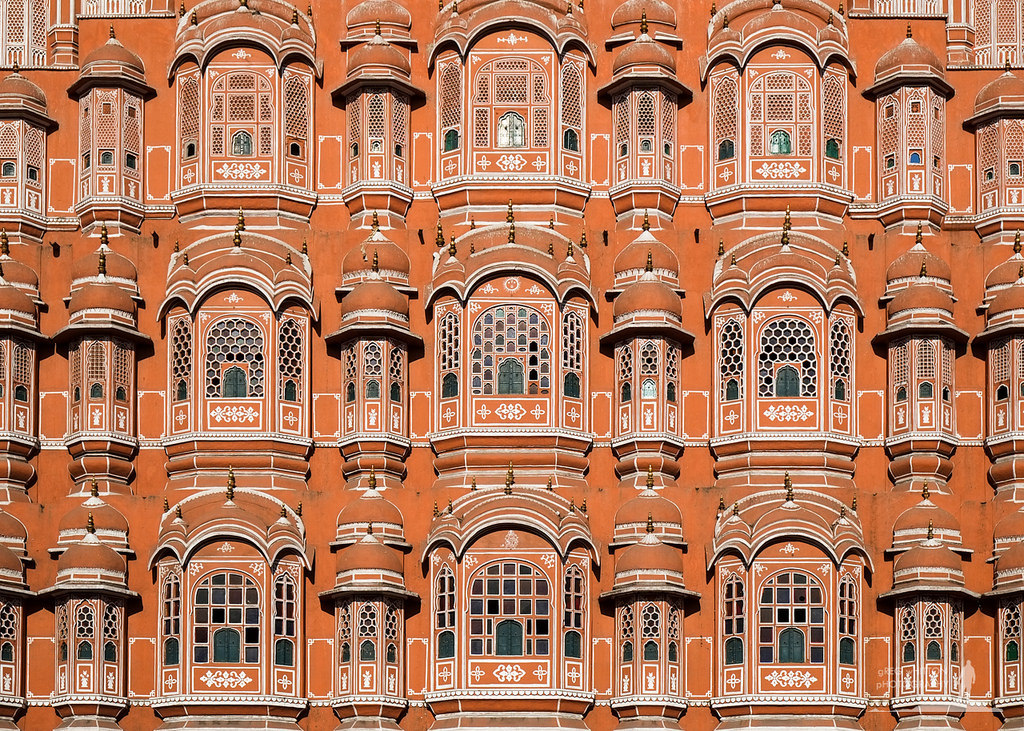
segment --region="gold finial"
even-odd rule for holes
[[[286,252],[285,262],[287,266],[291,266],[292,264],[291,252]]]
[[[375,469],[371,466],[371,471],[368,480],[368,487],[372,490],[376,488],[376,482]]]
[[[581,11],[584,10],[584,0],[578,0],[578,7]]]
[[[724,241],[723,239],[719,239],[717,255],[720,257],[723,256],[725,252]]]
[[[927,264],[925,260],[922,260],[921,265],[919,276],[922,277],[927,277]]]
[[[371,228],[373,232],[379,231],[379,222],[378,213],[376,210],[372,212],[371,223]]]
[[[642,225],[641,227],[642,231],[649,231],[650,227],[648,212],[645,208]]]
[[[855,513],[857,510],[857,497],[855,494],[852,499],[851,504],[851,508]]]
[[[312,18],[313,14],[312,7],[310,3],[308,3],[306,13],[307,17]]]
[[[924,482],[922,489],[921,496],[923,500],[928,500],[930,497],[929,482]]]
[[[726,508],[724,498],[724,496],[720,496],[718,508],[718,513],[724,512]]]
[[[582,249],[586,249],[588,245],[587,237],[585,229],[583,230],[580,237],[579,246]]]
[[[235,476],[232,467],[229,467],[227,482],[227,500],[231,501],[234,499],[235,481]]]
[[[303,256],[308,256],[308,244],[306,238],[303,238],[301,246],[301,252]]]
[[[241,238],[240,231],[236,229],[234,232],[232,241],[235,248],[240,248],[242,244],[242,240]]]
[[[470,230],[475,230],[476,226],[475,225],[475,218],[471,215],[470,222]]]
[[[572,497],[570,501],[569,512],[571,513],[575,513],[576,509],[575,503],[573,498]]]
[[[471,239],[470,242],[470,254],[475,254],[475,240]]]
[[[458,0],[454,0],[452,4],[452,13],[456,15],[458,15],[459,11],[458,4]]]
[[[737,261],[735,253],[734,252],[731,256],[730,266],[735,266],[737,265]]]
[[[180,2],[179,9],[179,17],[184,17],[186,12],[184,1],[182,0],[182,2]]]
[[[507,223],[513,223],[514,219],[513,204],[511,199],[509,199],[507,207],[506,220]]]
[[[849,258],[849,250],[848,241],[844,240],[842,248],[842,255],[847,258]]]
[[[181,520],[182,520],[182,512],[181,507],[180,505],[176,505],[175,509],[175,513],[176,519]]]
[[[10,252],[9,247],[9,239],[5,227],[0,230],[0,253],[4,256],[9,256]]]
[[[710,10],[710,14],[712,18],[717,14],[717,10],[716,3],[712,2]]]
[[[106,227],[105,222],[101,224],[100,239],[100,243],[102,247],[106,247],[109,244],[107,227]]]
[[[186,251],[183,255],[183,262],[182,262],[184,266],[188,266],[189,264],[189,257],[187,252]]]
[[[722,25],[723,29],[728,29],[729,25],[729,17],[727,12],[723,14],[723,23]]]
[[[444,4],[444,0],[438,0],[438,12],[443,11]]]
[[[454,257],[457,255],[456,238],[453,233],[450,238],[448,249],[449,256]]]
[[[547,254],[550,256],[554,256],[554,251],[553,242],[550,238],[548,241],[547,250]]]
[[[303,513],[303,504],[301,500],[297,503],[296,509],[295,511],[297,516],[301,518]]]
[[[794,499],[794,495],[792,481],[789,473],[787,470],[784,477],[784,484],[786,491],[786,502],[792,502]]]
[[[433,506],[433,517],[436,518],[440,516],[440,513],[438,509],[437,501],[434,501]]]
[[[445,244],[445,240],[442,225],[440,220],[438,220],[436,228],[435,243],[438,248],[442,248]]]
[[[653,466],[649,464],[648,468],[645,485],[647,489],[653,489],[654,485]]]
[[[507,241],[509,243],[515,243],[515,225],[514,221],[509,224],[509,227]]]
[[[98,275],[105,276],[107,272],[106,269],[106,255],[104,250],[100,248],[98,259],[98,263],[97,267]]]
[[[553,490],[553,481],[551,476],[549,476],[547,480],[547,490]]]
[[[510,494],[511,488],[515,481],[514,476],[514,470],[512,462],[510,461],[507,471],[505,481],[505,488],[506,494]]]
[[[373,522],[371,521],[367,523],[366,534],[369,535],[373,535]]]
[[[929,520],[927,532],[927,539],[930,540],[934,539],[934,530],[933,521]]]
[[[292,25],[297,26],[298,24],[298,10],[294,8],[293,9],[291,23]]]
[[[548,227],[551,231],[555,229],[555,223],[553,215],[552,215],[550,216],[549,217],[549,222]]]
[[[830,9],[827,21],[828,26],[832,27],[834,24],[834,18],[833,13]]]
[[[1021,236],[1019,228],[1015,233],[1014,240],[1013,248],[1014,254],[1021,254]]]
[[[453,512],[453,503],[451,499],[449,497],[447,505],[447,510],[448,514],[452,514]]]
[[[246,229],[244,213],[242,207],[240,206],[238,211],[236,225],[237,230],[242,231]]]
[[[787,205],[784,217],[783,226],[783,231],[789,231],[791,228],[791,210],[789,205]]]
[[[840,519],[846,519],[847,507],[844,505],[841,506],[840,515]]]
[[[286,507],[283,503],[280,508],[279,514],[279,518],[284,519],[288,516],[287,515]]]
[[[648,23],[646,13],[646,9],[642,10],[640,29],[640,35],[648,35]]]
[[[841,263],[841,258],[842,258],[840,254],[837,254],[834,264],[837,267],[839,267]]]
[[[177,254],[180,250],[180,244],[178,240],[175,240],[173,247],[173,252]]]
[[[239,0],[239,3],[241,7],[246,8],[248,7],[248,0]]]
[[[168,498],[164,495],[162,505],[163,513],[165,513],[169,512],[169,505]]]
[[[920,222],[918,222],[915,235],[915,245],[919,245],[922,244],[923,236],[923,224]]]
[[[471,491],[476,491],[477,489],[477,484],[476,477],[474,476],[471,481],[471,488],[470,486]]]
[[[842,0],[840,0],[838,7],[838,13],[840,16],[844,16],[845,12],[844,5]]]
[[[909,39],[913,37],[912,28],[911,23],[907,23],[906,33],[906,37]]]
[[[573,243],[571,239],[569,239],[567,245],[567,249],[566,258],[573,258]]]
[[[573,13],[573,5],[571,1],[571,0],[568,1],[570,2],[567,2],[566,11],[566,15],[572,15]]]
[[[777,6],[781,5],[781,0],[772,0],[772,2],[773,6]]]
[[[646,534],[653,534],[654,532],[653,516],[651,512],[649,513],[646,525]]]
[[[190,15],[190,24],[193,26],[197,26],[198,24],[197,14],[196,14],[195,10],[193,10]]]
[[[733,515],[738,517],[740,513],[739,509],[738,502],[733,504],[732,513]]]
[[[379,264],[378,253],[375,248],[373,255],[371,269],[375,273],[379,273]]]
[[[86,529],[89,534],[95,534],[95,527],[94,520],[92,512],[88,513]]]
[[[780,243],[782,247],[788,247],[790,242],[789,234],[789,230],[783,230],[781,237]]]
[[[116,38],[115,31],[113,24],[112,23],[109,27],[109,37],[110,39],[114,39]]]
[[[91,497],[99,497],[99,492],[98,483],[95,477],[92,477],[91,482],[90,493]]]
[[[581,512],[585,515],[587,514],[587,501],[585,497],[584,498],[580,507]]]
[[[374,31],[376,37],[381,35],[381,30],[380,21],[378,17],[376,20],[375,18],[375,27]]]
[[[653,272],[653,262],[652,253],[650,249],[647,254],[647,259],[645,265],[645,272]]]

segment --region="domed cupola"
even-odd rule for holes
[[[84,538],[68,546],[58,559],[55,583],[53,589],[68,590],[96,590],[124,595],[135,595],[127,590],[127,571],[125,559],[96,536],[94,525],[88,521]]]
[[[671,41],[677,41],[675,34],[677,23],[677,15],[675,9],[668,3],[663,0],[625,0],[613,11],[610,22],[614,33],[608,42],[625,42],[637,37],[636,27],[645,18],[648,25],[647,33],[652,37],[659,40],[667,36]]]
[[[22,119],[32,119],[38,126],[48,129],[56,128],[56,121],[49,116],[46,96],[41,88],[16,70],[0,81],[0,117],[7,119],[17,118]]]
[[[137,305],[142,301],[138,293],[137,270],[128,258],[111,250],[105,223],[101,228],[99,249],[74,262],[70,297],[65,299],[70,322],[53,337],[67,351],[69,363],[70,420],[68,446],[74,460],[70,469],[79,492],[87,493],[89,479],[98,480],[102,492],[125,492],[133,473],[132,459],[137,448],[135,429],[135,365],[137,348],[150,342],[149,337],[139,332],[137,326]]]
[[[129,526],[128,521],[119,510],[102,499],[99,495],[99,487],[96,481],[92,479],[89,497],[78,506],[72,509],[61,518],[58,527],[57,547],[50,550],[55,553],[67,550],[70,546],[81,542],[89,531],[86,527],[92,525],[92,533],[103,543],[124,555],[133,555],[128,540]]]
[[[364,0],[354,6],[347,14],[345,19],[348,35],[345,40],[348,44],[367,40],[374,35],[382,35],[390,41],[397,40],[411,45],[415,42],[409,40],[412,22],[412,15],[401,3],[390,0]]]
[[[69,94],[77,100],[90,89],[96,87],[129,89],[145,100],[156,95],[156,91],[147,83],[144,63],[138,55],[124,46],[116,37],[112,25],[107,42],[87,54],[80,64],[80,72],[77,80],[69,89]]]
[[[403,550],[407,550],[412,547],[406,542],[404,534],[404,521],[401,511],[377,489],[377,485],[375,472],[371,470],[367,488],[362,495],[348,503],[340,512],[337,519],[337,535],[331,547],[344,547],[359,541],[366,532],[368,526],[372,525],[375,538],[386,545]]]
[[[387,588],[404,592],[404,571],[402,557],[399,552],[377,539],[373,532],[373,523],[367,525],[363,538],[357,542],[338,551],[336,587],[352,587],[360,585],[370,585],[379,589]]]
[[[887,598],[909,594],[930,593],[947,593],[951,594],[964,593],[977,596],[965,589],[962,560],[954,551],[940,541],[929,537],[923,542],[902,553],[895,559],[893,567],[893,589],[883,596]]]
[[[389,239],[380,229],[376,212],[372,214],[371,234],[359,244],[349,249],[342,261],[342,283],[337,292],[346,293],[361,282],[373,278],[375,273],[384,281],[394,286],[406,295],[416,291],[409,286],[410,260],[408,254],[398,245]]]
[[[671,486],[679,472],[678,459],[682,451],[679,404],[681,360],[693,341],[693,335],[682,327],[682,292],[678,287],[678,260],[670,249],[655,239],[650,230],[648,217],[645,211],[640,235],[617,256],[614,263],[616,288],[608,293],[614,297],[612,308],[612,327],[600,337],[602,349],[613,354],[617,362],[616,409],[613,448],[618,458],[616,469],[622,487],[644,489],[644,472],[648,473],[646,485]],[[662,406],[655,406],[655,400],[661,400]]]
[[[934,86],[949,96],[953,96],[953,89],[946,81],[943,64],[935,53],[915,40],[908,23],[907,36],[904,41],[881,56],[874,67],[874,84],[864,93],[872,95],[877,95],[893,88],[922,82]]]
[[[682,517],[679,507],[670,499],[662,495],[654,489],[654,481],[653,468],[649,468],[645,489],[625,502],[615,513],[613,539],[611,546],[613,550],[639,542],[646,534],[646,528],[650,522],[659,541],[672,546],[685,547],[682,525]]]
[[[904,551],[925,541],[930,537],[959,553],[970,554],[969,550],[963,548],[959,522],[947,511],[932,502],[927,483],[922,491],[920,501],[900,514],[893,527],[893,535],[891,551],[896,552]]]

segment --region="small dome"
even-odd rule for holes
[[[641,22],[641,18],[645,13],[648,23],[665,25],[675,28],[677,22],[675,10],[667,3],[662,0],[626,0],[617,7],[611,17],[611,24],[614,29],[627,25]]]
[[[886,270],[886,279],[887,283],[900,280],[916,278],[922,278],[922,270],[926,277],[950,281],[952,277],[950,266],[945,260],[929,252],[921,245],[916,245],[893,261]]]
[[[999,291],[992,300],[987,311],[988,318],[992,318],[998,315],[1019,310],[1024,310],[1024,285],[1019,286],[1015,285],[1004,288]]]
[[[399,3],[392,0],[363,0],[349,11],[346,17],[346,24],[349,29],[366,25],[373,25],[378,22],[384,25],[393,25],[407,28],[411,27],[412,20],[410,12]]]
[[[377,258],[377,268],[384,272],[395,272],[408,276],[411,267],[409,257],[402,248],[387,238],[379,231],[375,231],[359,245],[352,248],[346,253],[342,263],[342,277],[358,272],[365,271],[371,268],[375,253]]]
[[[932,541],[930,545],[923,544],[915,547],[898,556],[894,562],[894,575],[903,572],[925,572],[930,573],[936,570],[959,572],[963,569],[960,557],[950,549],[936,541]],[[897,577],[896,582],[900,582]]]
[[[888,304],[886,309],[888,317],[892,318],[899,314],[913,310],[939,310],[951,314],[953,310],[953,302],[950,295],[933,286],[927,285],[911,285],[897,294]]]
[[[125,47],[115,37],[111,37],[106,43],[90,52],[80,64],[83,75],[88,73],[88,68],[94,64],[113,65],[121,65],[141,76],[145,74],[144,64],[140,57]]]
[[[0,543],[5,539],[13,539],[24,543],[27,539],[27,530],[20,520],[4,510],[0,509]]]
[[[613,320],[636,313],[647,312],[662,312],[677,320],[682,320],[682,307],[679,295],[667,285],[655,279],[649,272],[640,280],[630,285],[615,299],[613,307]]]
[[[402,560],[397,551],[380,542],[372,533],[367,533],[360,541],[340,551],[337,557],[337,573],[356,571],[386,571],[404,575],[404,569]]]
[[[0,311],[8,311],[28,315],[34,318],[36,314],[36,306],[32,301],[24,292],[10,284],[0,286]]]
[[[349,75],[356,75],[359,69],[366,67],[383,67],[397,70],[407,77],[411,76],[411,64],[405,53],[389,43],[378,34],[373,37],[370,41],[359,46],[351,52],[348,57],[347,71]]]
[[[361,497],[351,502],[342,509],[338,516],[337,522],[339,526],[351,524],[369,524],[386,523],[402,526],[404,522],[400,510],[375,489],[371,489],[364,492]]]
[[[993,532],[995,543],[1013,539],[1024,541],[1024,513],[1019,508],[997,522]]]
[[[647,231],[624,248],[615,258],[613,268],[614,274],[619,275],[626,272],[646,269],[649,254],[653,270],[666,270],[678,276],[679,262],[674,252],[666,245],[656,239],[651,233]]]
[[[875,65],[874,76],[876,83],[883,77],[905,70],[924,71],[930,72],[940,78],[944,78],[943,65],[936,54],[929,49],[916,42],[912,37],[908,37],[897,46],[884,54]]]
[[[1009,71],[1006,72],[984,86],[977,95],[975,101],[975,113],[979,112],[990,106],[999,103],[1024,107],[1024,79]]]
[[[646,523],[649,519],[655,524],[681,524],[682,520],[681,512],[674,502],[662,496],[653,489],[646,489],[638,495],[625,502],[616,512],[614,518],[615,526]]]
[[[11,583],[24,584],[24,567],[22,562],[14,552],[6,546],[0,545],[0,583]]]
[[[663,68],[671,74],[676,74],[676,65],[673,56],[665,47],[654,41],[648,34],[643,34],[619,52],[614,60],[612,68],[613,76],[636,66],[657,66]]]
[[[8,255],[0,255],[0,269],[2,269],[2,279],[11,284],[24,286],[33,290],[38,290],[38,276],[32,268],[12,258]]]
[[[83,530],[88,523],[91,515],[94,528],[99,533],[108,532],[127,533],[129,529],[128,521],[117,509],[97,497],[92,497],[72,509],[62,517],[59,523],[58,532]]]
[[[917,504],[901,513],[895,522],[893,529],[894,533],[906,531],[918,531],[924,534],[930,524],[936,533],[960,533],[960,528],[959,524],[952,514],[936,505],[926,498]]]
[[[47,103],[45,94],[41,88],[17,72],[13,72],[2,80],[0,80],[0,108],[8,106],[20,107],[23,101],[29,101],[45,108]]]
[[[997,559],[995,569],[997,573],[1014,572],[1020,572],[1024,571],[1024,542],[1017,542],[1001,554]]]
[[[619,576],[634,572],[653,573],[669,572],[683,574],[683,562],[681,552],[678,548],[674,548],[658,540],[653,533],[648,533],[641,541],[626,548],[616,561],[615,568],[616,580]]]
[[[117,552],[100,541],[95,535],[90,533],[82,541],[71,546],[58,559],[57,569],[58,577],[61,573],[82,571],[87,572],[97,572],[123,575],[125,571],[125,561]]]
[[[987,276],[985,282],[985,287],[987,291],[995,288],[1001,288],[1016,283],[1019,279],[1024,278],[1024,258],[1016,254],[1009,259],[995,266]]]
[[[126,313],[132,316],[136,314],[136,304],[127,291],[115,284],[107,284],[89,283],[74,292],[71,296],[68,310],[71,315],[87,310],[103,309]]]
[[[100,248],[74,262],[72,269],[72,281],[97,277],[100,269],[100,250],[104,253],[103,267],[108,278],[137,281],[138,275],[137,268],[128,258],[114,251],[107,246],[101,246]]]
[[[372,280],[361,283],[342,299],[341,310],[342,318],[364,311],[375,311],[395,314],[407,320],[409,313],[409,301],[391,285],[380,280]]]

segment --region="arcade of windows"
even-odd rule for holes
[[[470,581],[469,616],[469,655],[474,656],[487,655],[504,656],[547,655],[550,650],[550,588],[548,579],[540,570],[526,563],[505,562],[488,565],[476,573]]]
[[[473,329],[473,348],[471,355],[472,393],[476,395],[511,394],[547,395],[550,391],[551,378],[550,336],[547,320],[538,310],[526,306],[502,305],[488,309],[478,317]],[[577,374],[571,385],[578,397],[579,386]],[[582,333],[582,322],[578,329],[572,328],[574,335]],[[576,340],[576,353],[579,348],[579,340]],[[578,362],[578,358],[574,355],[573,362]]]

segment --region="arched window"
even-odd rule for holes
[[[350,382],[346,387],[346,403],[353,403],[356,399],[356,393],[355,384]]]
[[[78,644],[76,656],[77,660],[93,660],[93,650],[92,643],[87,640],[81,640]]]
[[[226,398],[245,398],[247,395],[247,376],[244,370],[237,366],[231,366],[225,370],[223,377],[223,388],[222,395]]]
[[[825,157],[832,159],[840,159],[840,141],[835,138],[828,138],[825,143]]]
[[[438,635],[437,654],[438,659],[450,659],[455,657],[455,634],[450,630],[445,630]]]
[[[793,396],[812,397],[817,395],[817,383],[818,365],[814,332],[806,322],[796,319],[777,319],[768,323],[761,332],[758,359],[759,376],[758,395],[762,397],[779,396]],[[776,386],[776,379],[787,378],[781,393]]]
[[[726,640],[725,645],[725,664],[728,665],[742,664],[744,662],[743,651],[743,642],[741,638],[737,637],[731,637]]]
[[[443,131],[443,151],[447,152],[459,149],[463,109],[462,67],[459,59],[450,59],[442,62],[438,80],[440,126]]]
[[[369,380],[366,384],[366,398],[371,399],[378,399],[380,396],[380,383],[376,380]]]
[[[836,319],[831,325],[829,338],[831,375],[833,379],[833,399],[840,401],[846,401],[851,380],[852,362],[852,350],[850,332],[847,323],[841,319]]]
[[[916,662],[916,651],[914,643],[910,642],[904,643],[902,657],[904,663]]]
[[[735,154],[735,145],[732,139],[725,139],[720,141],[718,147],[718,160],[722,161],[734,158]]]
[[[839,634],[841,638],[839,648],[839,662],[846,664],[854,664],[856,660],[856,638],[858,630],[858,620],[859,616],[856,586],[852,578],[846,574],[839,583],[838,623]]]
[[[575,373],[568,373],[565,375],[564,384],[563,395],[570,398],[580,398],[580,377]]]
[[[442,379],[442,398],[450,398],[457,397],[459,392],[459,383],[457,375],[454,373],[446,373]]]
[[[775,375],[775,396],[780,397],[798,397],[800,394],[800,380],[796,369],[792,366],[787,365],[778,369]]]
[[[175,637],[168,637],[164,642],[164,654],[163,661],[165,665],[177,665],[180,661],[180,645],[179,640]]]
[[[104,611],[102,632],[102,636],[104,640],[104,661],[109,662],[116,662],[118,653],[117,644],[120,634],[120,613],[115,605],[107,605]]]
[[[657,661],[659,658],[659,647],[657,642],[653,640],[649,640],[644,643],[643,654],[643,659],[646,661]]]
[[[737,131],[738,95],[736,79],[731,74],[715,79],[713,114],[713,122],[715,141],[718,153],[717,160],[722,161],[732,159],[735,155],[735,144]]]
[[[231,628],[222,628],[215,631],[213,637],[213,662],[218,663],[239,663],[241,660],[241,638],[238,630]]]
[[[783,663],[803,663],[805,660],[805,648],[804,635],[801,630],[794,628],[788,628],[780,632],[778,643],[778,662]]]
[[[200,664],[211,662],[241,662],[252,664],[259,662],[261,639],[260,609],[261,605],[258,587],[254,581],[246,575],[234,571],[214,573],[203,578],[195,588],[193,596],[193,633],[192,638],[193,662]]]
[[[653,604],[646,604],[641,611],[639,627],[641,636],[644,640],[643,649],[643,659],[650,661],[659,659],[659,642],[661,638],[661,611]]]
[[[179,660],[180,645],[179,641],[181,608],[180,579],[176,573],[169,573],[163,582],[162,601],[162,634],[166,639],[164,643],[164,664],[178,664]]]
[[[297,637],[297,613],[298,596],[296,584],[288,573],[283,573],[274,580],[274,634],[280,637],[288,638],[288,658],[292,656],[294,644],[291,640]],[[280,639],[275,646],[275,655],[280,656],[282,644]],[[291,661],[286,663],[276,660],[278,664],[292,665]]]
[[[1017,661],[1019,658],[1019,644],[1015,639],[1010,641],[1005,644],[1005,661]]]
[[[626,605],[619,609],[618,626],[618,631],[620,642],[622,643],[621,658],[623,662],[631,662],[633,659],[633,645],[632,640],[634,636],[634,615],[632,606]]]
[[[501,116],[498,123],[497,142],[497,146],[502,148],[515,147],[526,147],[526,130],[525,121],[521,115],[516,112],[509,111]]]
[[[927,643],[925,647],[925,659],[935,661],[943,660],[943,644],[946,639],[946,627],[942,609],[936,604],[929,604],[925,609],[923,616],[923,636]]]
[[[472,373],[472,388],[475,395],[512,394],[548,395],[551,384],[551,363],[549,325],[544,315],[535,308],[517,305],[500,305],[486,310],[478,316],[473,328]]]
[[[550,653],[550,587],[547,577],[537,568],[527,563],[512,561],[490,563],[475,573],[469,582],[469,651],[471,656],[515,655],[544,656]]]
[[[238,131],[232,135],[231,148],[231,154],[235,156],[251,156],[253,153],[252,135],[245,131]]]
[[[206,346],[206,394],[207,398],[226,397],[245,397],[262,398],[264,394],[264,375],[265,361],[263,333],[256,323],[243,318],[228,318],[215,323],[208,332]],[[233,384],[229,387],[227,381],[228,371],[232,371]]]
[[[722,630],[725,637],[725,664],[737,664],[743,662],[743,637],[745,633],[745,601],[743,581],[733,573],[724,585],[723,592],[722,614],[723,622]]]
[[[563,132],[563,147],[567,150],[577,152],[579,151],[579,135],[574,129],[568,129]]]
[[[622,646],[622,661],[625,663],[632,662],[633,658],[633,645],[631,641],[625,641]]]
[[[771,133],[769,140],[769,153],[773,155],[788,155],[792,153],[791,135],[786,131],[782,130],[777,130]]]
[[[191,324],[188,319],[181,318],[174,323],[171,336],[171,377],[174,384],[175,400],[183,400],[188,398],[192,367],[192,343]]]
[[[1002,401],[1007,399],[1009,394],[1009,390],[1006,384],[1002,384],[996,388],[996,401]]]
[[[523,626],[518,620],[500,620],[496,626],[495,654],[499,656],[523,656]]]
[[[823,589],[812,575],[796,571],[779,573],[770,578],[762,585],[759,606],[759,625],[758,629],[759,659],[761,663],[773,663],[804,662],[805,658],[815,664],[825,663],[826,623]]]
[[[390,381],[389,394],[390,401],[396,402],[401,400],[402,385],[404,382],[404,361],[403,359],[404,351],[393,343],[390,351],[389,362],[388,377]]]
[[[582,128],[583,114],[583,95],[582,91],[583,83],[582,76],[576,64],[567,58],[561,69],[560,101],[559,110],[563,131],[562,136],[563,148],[568,151],[580,152],[580,132]]]
[[[110,640],[104,643],[104,662],[117,662],[117,651],[116,644]]]
[[[452,151],[458,149],[459,145],[459,134],[457,130],[453,129],[449,129],[444,133],[443,140],[443,151],[446,152]]]
[[[580,633],[574,630],[566,633],[564,639],[564,655],[568,658],[578,659],[582,658],[582,637]]]
[[[303,331],[297,321],[289,318],[284,320],[281,324],[278,337],[278,374],[280,386],[280,395],[283,400],[290,402],[296,402],[300,400],[300,390],[297,385],[301,383],[303,374],[304,348]]]
[[[722,383],[722,396],[725,401],[738,400],[741,396],[741,388],[744,370],[744,348],[742,324],[735,319],[730,319],[722,328],[720,333],[719,370]]]
[[[632,394],[631,383],[633,375],[633,366],[632,351],[629,345],[621,346],[618,351],[618,378],[620,385],[620,403],[626,404],[631,400]]]
[[[584,625],[584,614],[586,607],[585,583],[583,575],[579,568],[571,565],[567,570],[565,575],[563,595],[563,627],[581,629]]]
[[[929,382],[923,382],[919,384],[918,390],[919,390],[919,398],[929,398],[929,399],[933,397],[933,384]]]
[[[376,647],[373,641],[369,640],[364,640],[360,645],[360,661],[376,661]]]
[[[87,604],[82,604],[77,610],[75,617],[75,635],[78,639],[76,653],[77,660],[93,660],[93,646],[92,641],[96,634],[96,617],[93,608]]]
[[[277,640],[275,644],[275,664],[283,666],[290,667],[294,665],[294,643],[290,640],[282,638]]]
[[[855,664],[855,644],[854,640],[848,637],[840,638],[839,651],[839,662],[843,664]]]
[[[647,377],[641,384],[641,398],[646,399],[653,399],[657,398],[657,385],[655,380]]]
[[[933,661],[938,661],[942,660],[942,651],[941,644],[937,641],[933,640],[928,642],[926,649],[926,660]]]

